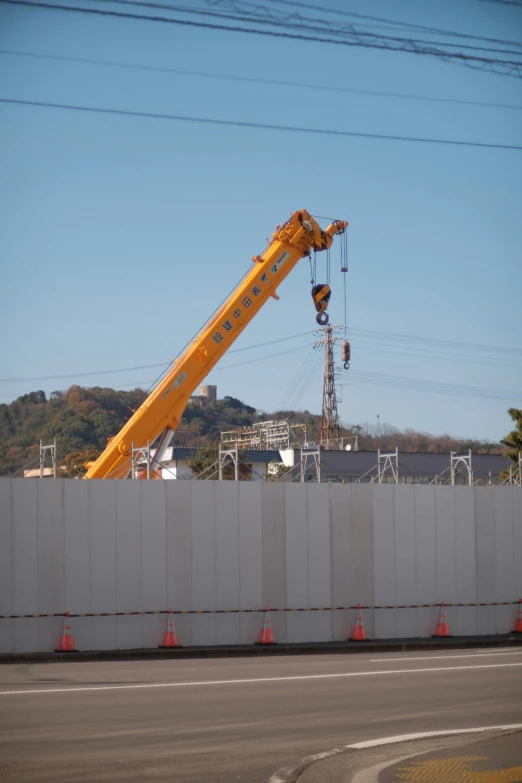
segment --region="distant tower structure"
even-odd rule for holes
[[[343,450],[343,438],[339,421],[335,383],[335,370],[333,349],[336,340],[333,336],[333,327],[329,325],[322,328],[326,338],[320,342],[325,345],[325,356],[322,413],[321,426],[319,441],[321,448],[328,450]]]
[[[200,387],[200,396],[205,398],[206,402],[212,404],[217,403],[217,386],[213,385],[204,385]]]

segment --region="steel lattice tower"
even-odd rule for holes
[[[333,348],[336,341],[333,335],[333,326],[325,326],[322,330],[326,336],[321,342],[325,347],[325,356],[322,413],[320,434],[319,439],[320,446],[324,449],[343,449],[343,438],[339,420],[337,405],[337,398],[335,384],[335,372]]]

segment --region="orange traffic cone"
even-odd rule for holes
[[[70,613],[67,610],[64,615],[64,624],[59,646],[55,651],[58,652],[77,652],[74,645],[74,642],[71,631],[71,626],[68,624],[69,622]]]
[[[364,625],[361,607],[361,605],[357,603],[357,608],[355,622],[351,637],[351,640],[358,641],[363,641],[366,639],[366,635]]]
[[[450,637],[445,606],[445,602],[441,601],[440,605],[440,609],[436,631],[433,637]]]
[[[513,632],[516,633],[521,633],[522,635],[522,599],[519,599],[519,604],[516,622],[516,624]]]
[[[158,647],[163,648],[172,648],[181,647],[178,643],[176,634],[173,614],[173,610],[169,607],[168,613],[168,617],[167,628],[164,634],[162,644]]]
[[[264,622],[262,631],[259,639],[258,644],[276,644],[273,635],[271,619],[270,613],[270,609],[267,605],[265,608]]]

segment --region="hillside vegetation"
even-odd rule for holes
[[[85,451],[85,459],[92,459],[105,447],[107,439],[115,435],[145,398],[144,390],[120,391],[107,388],[71,386],[67,391],[53,392],[48,399],[42,390],[24,395],[8,405],[0,404],[0,475],[11,475],[38,455],[40,440],[51,442],[56,436],[60,462],[67,465],[67,455],[76,455],[68,462],[79,463]],[[218,440],[221,431],[250,426],[257,421],[272,418],[287,418],[296,423],[306,423],[309,441],[317,436],[321,416],[305,411],[281,411],[275,414],[264,414],[232,397],[226,397],[215,404],[202,406],[191,404],[186,408],[175,437],[175,444],[186,446],[202,446],[208,441]],[[347,434],[358,434],[360,450],[393,449],[398,446],[401,451],[416,452],[435,452],[462,451],[471,448],[476,453],[502,453],[501,444],[469,440],[461,440],[445,435],[435,437],[411,430],[400,431],[388,425],[381,425],[379,431],[367,425],[347,425],[343,431]],[[73,469],[68,475],[77,475]]]

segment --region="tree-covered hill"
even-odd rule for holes
[[[30,392],[8,405],[0,404],[0,475],[12,474],[38,455],[40,439],[48,444],[56,437],[58,453],[60,462],[71,453],[90,452],[89,459],[93,456],[91,452],[99,452],[105,448],[108,439],[116,434],[145,399],[144,390],[120,391],[108,388],[71,386],[66,392],[53,392],[48,400],[42,391]],[[202,445],[209,439],[219,439],[220,431],[250,425],[258,419],[255,409],[229,397],[207,406],[189,405],[178,429],[176,441],[179,445]]]
[[[107,440],[118,432],[145,398],[143,390],[122,391],[98,387],[88,388],[73,385],[66,391],[53,392],[48,399],[42,390],[24,395],[8,405],[0,404],[0,475],[11,475],[38,456],[40,439],[47,443],[57,438],[59,460],[62,464],[68,455],[75,454],[74,462],[93,458],[105,447]],[[222,431],[247,427],[260,420],[272,418],[287,418],[296,423],[306,423],[308,440],[316,438],[320,424],[320,416],[306,411],[281,411],[274,414],[264,414],[232,397],[226,397],[214,404],[188,404],[175,436],[176,445],[201,446],[210,441],[218,440]],[[345,434],[358,434],[360,450],[393,449],[398,446],[401,451],[418,452],[437,452],[462,451],[471,448],[476,453],[499,453],[503,450],[500,444],[469,440],[459,440],[446,435],[436,437],[411,430],[402,432],[384,423],[379,429],[366,425],[352,425],[345,428]]]

